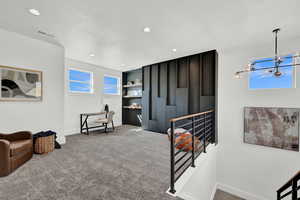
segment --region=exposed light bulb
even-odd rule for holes
[[[252,67],[252,64],[251,63],[247,65],[246,70],[246,71],[250,72],[248,71],[251,71]]]
[[[277,70],[274,74],[275,77],[279,77],[283,74],[281,72]]]
[[[241,75],[240,72],[236,72],[235,74],[235,78],[239,79],[243,77]]]

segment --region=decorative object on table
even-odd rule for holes
[[[108,104],[105,104],[104,110],[105,112],[109,112],[109,108]]]
[[[300,58],[300,55],[288,54],[288,56],[279,56],[278,53],[278,32],[280,31],[280,27],[272,31],[275,35],[275,56],[272,58],[258,59],[258,61],[251,62],[244,70],[238,71],[235,74],[236,78],[241,78],[241,74],[251,72],[258,71],[262,71],[262,76],[266,76],[267,75],[272,74],[276,77],[281,77],[283,74],[280,70],[285,68],[298,66],[300,65],[300,61],[298,62],[294,62],[290,64],[286,64],[284,63],[285,59],[293,59],[295,60]],[[254,66],[259,63],[260,65],[259,69]],[[272,64],[271,66],[269,65]]]
[[[56,141],[57,138],[56,133],[50,130],[46,131],[39,132],[33,135],[34,151],[35,153],[39,154],[43,154],[48,153],[54,151],[54,147],[55,149],[59,149],[61,148],[60,144]]]
[[[275,108],[253,107],[246,107],[244,110],[244,142],[249,144],[253,144],[272,147],[288,150],[299,151],[299,113],[300,109],[294,108]]]
[[[104,110],[106,113],[106,119],[107,117],[107,113],[109,112],[109,108],[108,104],[105,104]]]
[[[40,71],[25,69],[11,67],[1,66],[0,67],[1,90],[0,97],[0,101],[42,101],[42,72]]]
[[[0,134],[0,177],[6,176],[8,175],[32,158],[33,152],[33,143],[32,136],[31,132],[25,131],[20,131],[22,132],[18,132],[10,134]]]
[[[180,128],[176,128],[174,131],[174,132],[175,143],[176,149],[181,150],[185,152],[189,152],[192,151],[193,147],[192,146],[192,134],[188,131],[186,129]],[[194,143],[195,151],[200,151],[203,146],[203,144],[198,137],[195,136]],[[167,130],[169,140],[170,140],[171,130],[169,127],[168,132]]]

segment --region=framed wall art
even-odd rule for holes
[[[42,72],[34,70],[3,66],[0,66],[0,80],[1,78],[0,84],[1,88],[0,97],[0,101],[42,101]]]
[[[288,150],[295,151],[299,151],[299,113],[300,109],[296,108],[280,108],[258,107],[244,107],[244,142],[250,144],[260,145],[283,149]]]

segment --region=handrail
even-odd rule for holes
[[[206,147],[211,143],[215,143],[215,137],[216,139],[215,130],[215,125],[214,123],[215,119],[214,110],[209,110],[207,111],[193,114],[180,117],[174,118],[170,120],[171,127],[169,135],[170,143],[170,188],[169,192],[174,194],[176,192],[175,187],[175,183],[184,173],[189,167],[195,167],[195,159],[202,153],[206,153]],[[183,128],[180,133],[175,135],[175,129]],[[190,122],[183,121],[189,118]]]
[[[300,185],[297,184],[300,179],[300,171],[298,171],[293,177],[277,190],[277,200],[280,200],[291,194],[292,194],[292,200],[298,200],[298,190],[300,190]],[[290,190],[284,194],[281,194],[290,187],[291,187],[291,190]]]
[[[212,110],[210,110],[203,112],[193,114],[187,115],[180,117],[170,119],[170,122],[175,122],[177,121],[186,119],[199,116],[205,114],[209,113],[214,112],[213,108]]]

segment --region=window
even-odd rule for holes
[[[263,70],[251,72],[249,75],[249,88],[252,89],[261,89],[282,88],[293,88],[295,84],[294,83],[294,68],[292,67],[282,67],[284,68],[280,68],[281,76],[275,76],[274,73],[275,70]],[[268,59],[263,59],[257,60],[253,62],[254,68],[259,69],[259,68],[268,67],[273,67],[274,65],[274,59],[272,58],[266,58]],[[286,65],[293,64],[294,61],[292,55],[287,56],[283,57],[283,62],[279,65],[281,66]]]
[[[120,79],[117,77],[116,77],[105,75],[104,78],[104,94],[119,95],[120,93]]]
[[[74,69],[69,69],[69,91],[75,93],[93,93],[93,76],[92,72],[82,71]]]

